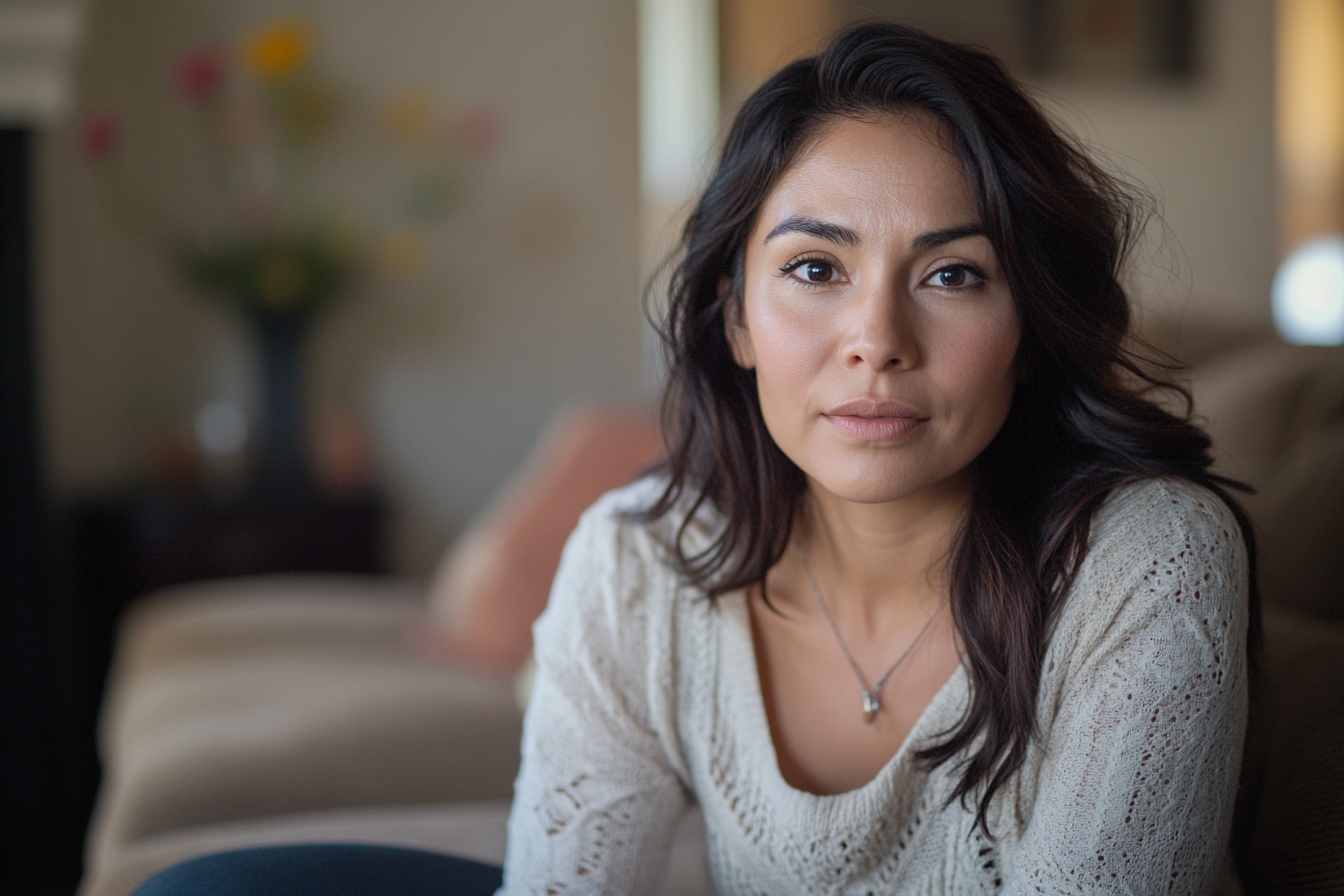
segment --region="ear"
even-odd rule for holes
[[[751,337],[742,316],[742,297],[729,294],[731,289],[731,280],[726,276],[720,279],[719,290],[723,311],[724,331],[735,361],[743,369],[750,370],[754,368],[756,362]]]

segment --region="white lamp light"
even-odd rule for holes
[[[212,461],[226,461],[238,455],[246,445],[248,434],[248,421],[242,409],[233,402],[220,400],[211,402],[201,407],[196,413],[194,423],[195,436],[202,452]]]
[[[1287,342],[1305,345],[1344,345],[1344,237],[1329,236],[1316,239],[1302,245],[1287,257],[1276,274],[1272,290],[1272,309],[1276,328]]]

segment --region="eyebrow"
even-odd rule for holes
[[[858,246],[861,241],[857,233],[853,230],[844,226],[799,215],[789,215],[767,235],[763,242],[768,242],[777,236],[793,232],[802,233],[832,242],[852,247]]]
[[[788,233],[801,233],[851,247],[857,246],[862,242],[857,232],[845,226],[800,215],[790,215],[767,234],[762,242],[768,242],[778,236]],[[956,226],[923,234],[913,240],[913,249],[925,250],[968,237],[985,235],[984,227],[977,223]]]
[[[922,250],[937,247],[966,237],[986,235],[983,227],[977,223],[957,226],[923,234],[914,240],[913,247],[917,250]]]

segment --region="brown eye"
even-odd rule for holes
[[[962,289],[972,286],[984,279],[984,275],[973,268],[963,265],[950,265],[934,272],[928,282],[937,287],[949,289]]]
[[[967,280],[967,272],[962,268],[949,268],[938,272],[936,275],[936,282],[941,286],[950,288],[954,288],[964,286]]]
[[[808,261],[801,265],[797,270],[803,280],[814,283],[822,283],[831,281],[835,275],[834,265],[824,261]]]

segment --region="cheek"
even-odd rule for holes
[[[756,360],[757,381],[763,403],[779,401],[783,407],[802,409],[806,406],[806,387],[813,382],[823,369],[829,356],[829,341],[823,324],[787,309],[781,308],[765,300],[748,304],[747,321]]]
[[[966,399],[966,406],[978,409],[982,424],[997,429],[1005,417],[1016,387],[1016,357],[1020,336],[1018,323],[1015,314],[996,319],[981,321],[975,326],[962,331],[961,337],[947,347],[947,357],[950,362],[949,377],[956,382],[955,391]]]

